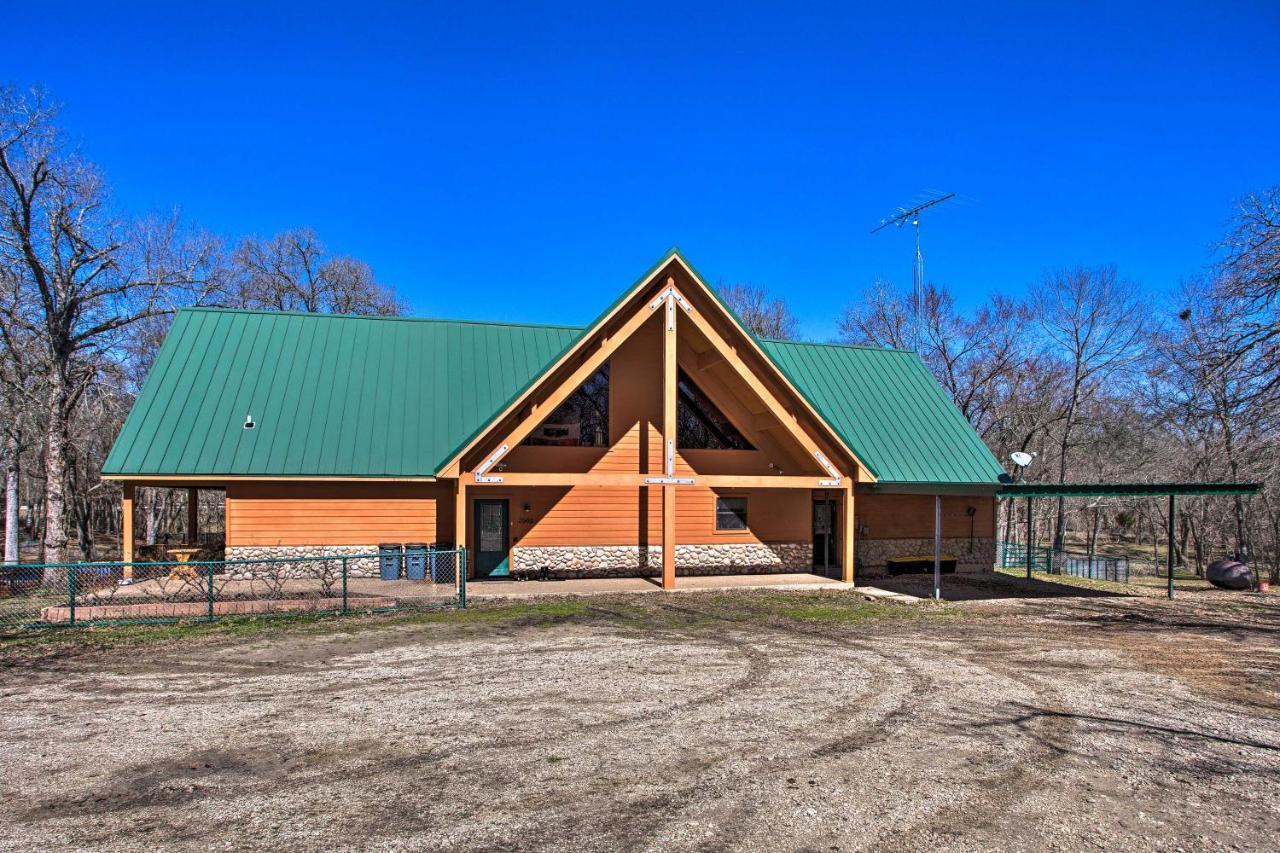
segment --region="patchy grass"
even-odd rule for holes
[[[115,649],[134,645],[218,639],[239,639],[285,633],[324,634],[348,631],[388,629],[427,624],[478,625],[507,621],[549,623],[589,613],[584,602],[555,600],[493,607],[482,605],[460,610],[400,611],[389,613],[350,614],[344,617],[336,614],[284,614],[268,616],[227,617],[211,622],[190,621],[167,624],[121,624],[47,628],[0,636],[0,656],[14,652],[52,652],[79,649]]]
[[[484,623],[516,619],[567,618],[587,615],[590,611],[586,602],[580,599],[555,599],[538,601],[526,601],[497,605],[476,605],[460,610],[444,610],[425,615],[423,621],[456,624]]]
[[[920,614],[911,612],[915,608],[904,605],[895,605],[863,603],[850,606],[841,606],[830,604],[798,604],[783,606],[776,609],[776,614],[787,619],[827,622],[854,623],[872,619],[895,618],[911,618]]]
[[[0,598],[0,626],[38,620],[43,607],[67,604],[68,597],[65,592],[58,593],[51,590],[41,590],[30,593],[26,593]]]
[[[723,627],[727,624],[764,625],[781,620],[849,624],[875,619],[907,619],[957,616],[958,610],[926,604],[912,605],[867,601],[853,592],[746,591],[665,596],[651,594],[478,603],[462,610],[403,611],[342,616],[331,614],[286,614],[250,617],[228,617],[210,623],[193,621],[170,624],[110,625],[35,630],[0,637],[0,664],[26,659],[47,659],[99,650],[116,650],[145,645],[212,642],[290,634],[331,634],[435,626],[468,632],[501,626],[544,628],[567,624],[597,624],[638,631],[691,630]]]

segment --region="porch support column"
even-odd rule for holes
[[[464,553],[467,543],[467,491],[466,486],[461,477],[455,481],[455,522],[454,545],[460,555]],[[461,576],[463,568],[470,574],[470,553],[464,558],[455,558],[455,587],[460,588],[462,580]]]
[[[677,386],[676,337],[676,314],[674,297],[668,295],[663,311],[664,332],[663,337],[663,421],[662,434],[663,469],[667,479],[675,476]],[[675,589],[675,566],[676,486],[668,484],[662,486],[662,589]],[[674,279],[668,278],[668,286],[674,285]]]
[[[842,538],[842,581],[851,584],[855,583],[856,525],[855,499],[852,481],[845,488],[843,522],[844,534]]]
[[[199,490],[193,487],[188,489],[187,506],[187,531],[189,544],[195,545],[199,543],[199,507],[198,500]]]
[[[122,503],[121,536],[122,560],[123,564],[122,579],[131,582],[133,574],[134,548],[134,501],[135,487],[130,481],[122,484]]]
[[[934,549],[934,600],[941,600],[941,549],[942,527],[942,503],[940,495],[935,495],[935,526]]]
[[[1167,564],[1167,596],[1171,601],[1174,597],[1175,539],[1174,531],[1176,516],[1176,497],[1172,492],[1169,496],[1168,513]]]

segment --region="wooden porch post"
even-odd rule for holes
[[[199,490],[193,487],[188,489],[187,510],[187,529],[189,544],[196,545],[199,543],[199,509],[198,498]]]
[[[855,500],[852,482],[845,487],[844,504],[844,535],[842,539],[842,581],[851,584],[855,583],[856,525]]]
[[[455,538],[454,547],[461,552],[467,546],[467,488],[460,476],[455,482]],[[455,587],[461,587],[461,572],[455,569]],[[471,554],[467,554],[466,569],[470,575]]]
[[[677,384],[676,349],[676,314],[674,297],[669,295],[664,306],[663,361],[663,424],[662,431],[664,476],[669,479],[675,476]],[[675,561],[676,487],[671,484],[662,485],[662,589],[675,589]],[[674,285],[674,279],[668,278],[668,286]]]
[[[131,581],[133,574],[134,548],[134,498],[135,488],[132,483],[126,482],[122,486],[122,504],[121,537],[122,559],[123,565],[122,580]]]

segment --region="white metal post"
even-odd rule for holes
[[[934,600],[940,600],[941,596],[940,584],[941,580],[941,553],[942,507],[940,495],[935,495],[935,537],[934,560]]]

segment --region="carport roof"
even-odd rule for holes
[[[1256,494],[1262,485],[1257,483],[1204,482],[1182,483],[1045,484],[1037,483],[1010,484],[1002,486],[997,493],[997,497],[1041,497],[1046,498],[1069,497],[1088,497],[1196,495],[1245,495]]]

